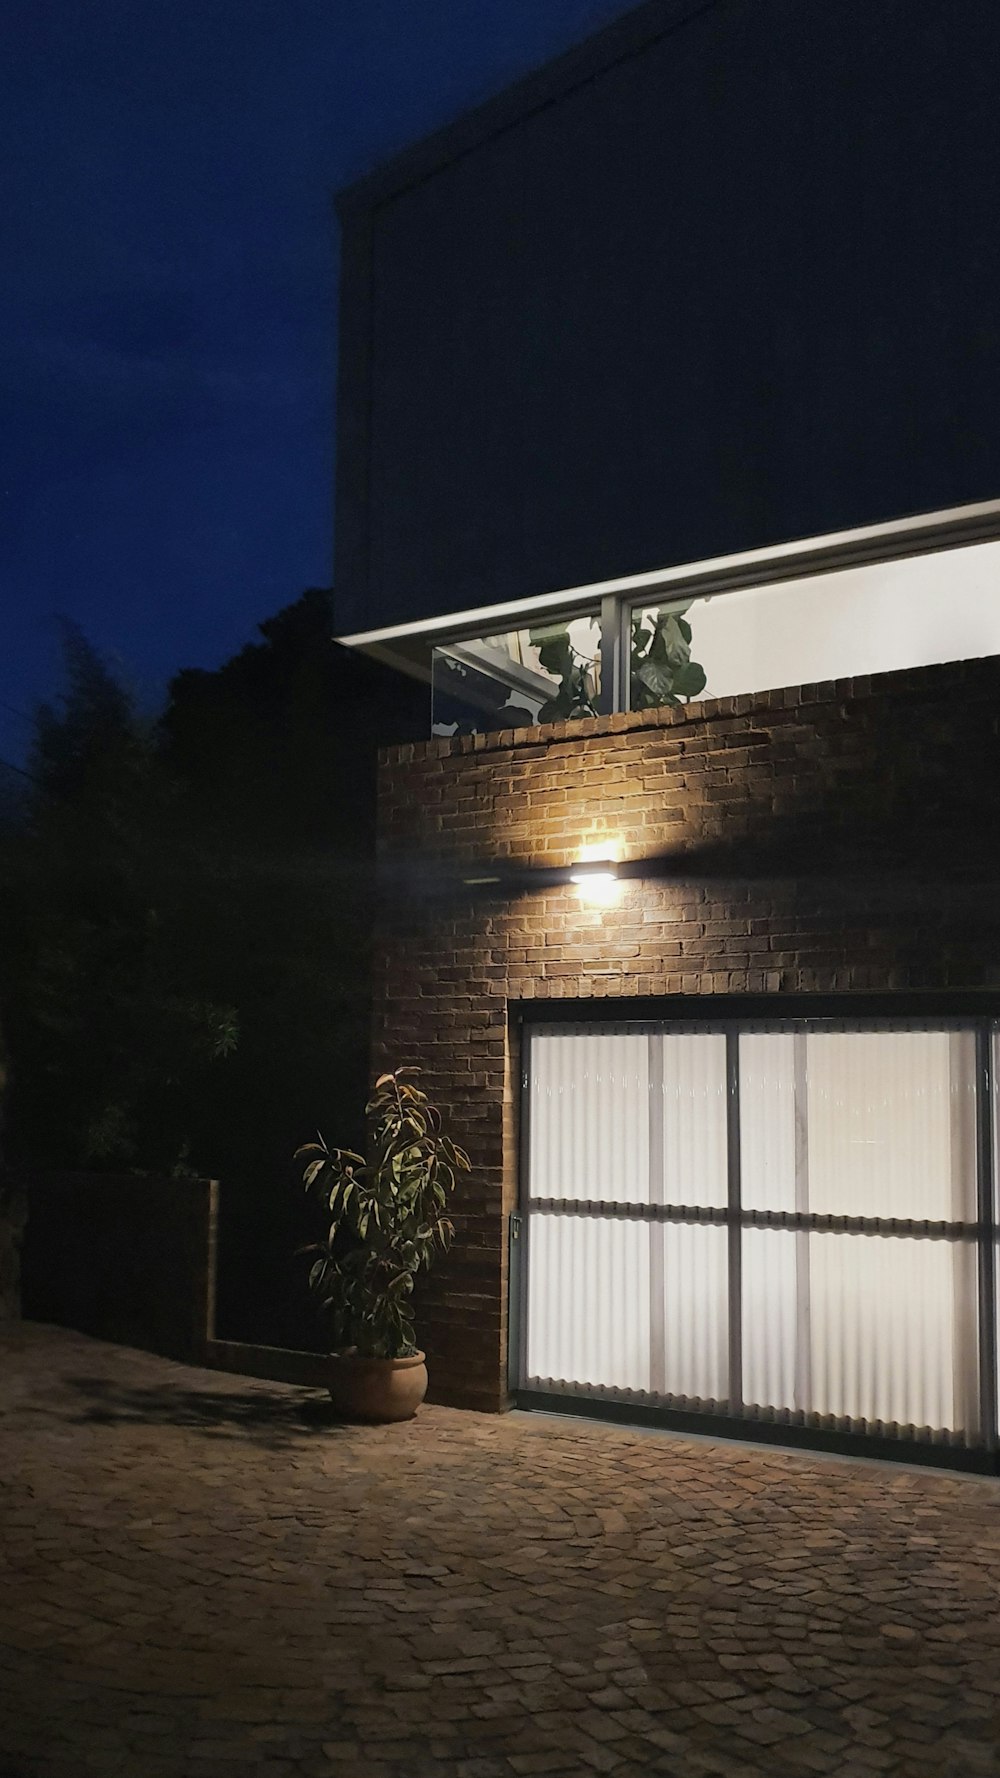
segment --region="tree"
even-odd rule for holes
[[[67,624],[62,632],[66,687],[58,706],[43,705],[38,714],[21,817],[7,834],[1,890],[5,939],[0,984],[13,1062],[9,1142],[14,1158],[39,1166],[129,1166],[159,1170],[188,1166],[190,1108],[210,1070],[237,1044],[236,1010],[206,993],[188,916],[187,873],[177,843],[182,827],[176,796],[162,765],[154,731],[140,720],[128,695],[78,630]]]
[[[334,644],[330,593],[314,588],[260,626],[260,638],[215,672],[185,671],[174,680],[162,725],[165,759],[202,852],[201,883],[211,888],[200,914],[215,962],[214,993],[240,1007],[240,1048],[204,1105],[196,1147],[214,1156],[224,1182],[220,1235],[219,1324],[237,1336],[282,1340],[308,1344],[316,1331],[291,1273],[289,1256],[310,1231],[299,1195],[287,1190],[288,1158],[304,1130],[329,1117],[356,1142],[363,1138],[371,1014],[370,961],[375,885],[375,772],[378,745],[428,733],[427,691]]]
[[[79,632],[65,628],[66,689],[59,705],[41,710],[22,805],[6,848],[0,840],[0,916],[5,936],[0,981],[12,1058],[10,1145],[17,1159],[36,1166],[195,1170],[221,1179],[220,1330],[233,1336],[303,1344],[314,1332],[291,1269],[291,1252],[307,1233],[286,1157],[321,1114],[361,1137],[368,1067],[369,965],[374,886],[374,785],[377,745],[426,733],[426,694],[335,645],[329,593],[314,589],[260,626],[260,638],[215,672],[187,670],[176,676],[162,717],[149,724]]]

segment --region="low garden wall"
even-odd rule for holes
[[[206,1364],[214,1329],[215,1250],[218,1203],[218,1183],[201,1179],[81,1173],[18,1175],[28,1206],[21,1261],[23,1314],[28,1318],[64,1326],[110,1341],[139,1347],[175,1359]]]
[[[17,1319],[21,1312],[20,1273],[20,1253],[26,1210],[23,1188],[11,1175],[0,1168],[0,1321]]]

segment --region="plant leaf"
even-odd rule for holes
[[[695,662],[690,662],[678,669],[674,677],[674,690],[677,695],[687,698],[697,697],[706,687],[707,677],[702,666]]]

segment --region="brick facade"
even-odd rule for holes
[[[1000,997],[1000,907],[997,835],[1000,812],[1000,662],[988,659],[701,704],[395,748],[381,756],[379,822],[383,891],[376,959],[374,1046],[378,1065],[419,1064],[452,1134],[470,1150],[474,1169],[455,1205],[456,1245],[423,1292],[419,1324],[437,1400],[498,1409],[506,1403],[507,1219],[516,1197],[516,1003],[615,998],[631,1013],[643,998],[980,990]],[[616,844],[628,875],[615,908],[587,908],[573,887],[536,878],[509,894],[462,877],[567,866],[590,844]]]

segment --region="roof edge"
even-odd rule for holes
[[[394,155],[335,194],[334,203],[341,222],[346,225],[402,193],[542,109],[700,15],[725,4],[727,0],[647,0],[478,105]]]
[[[872,564],[882,561],[1000,539],[1000,498],[941,509],[932,509],[862,526],[787,540],[777,543],[487,605],[393,624],[372,630],[337,634],[334,638],[342,647],[389,656],[390,651],[473,636],[483,627],[496,630],[502,621],[517,628],[574,609],[596,608],[605,597],[679,599],[736,590]]]

